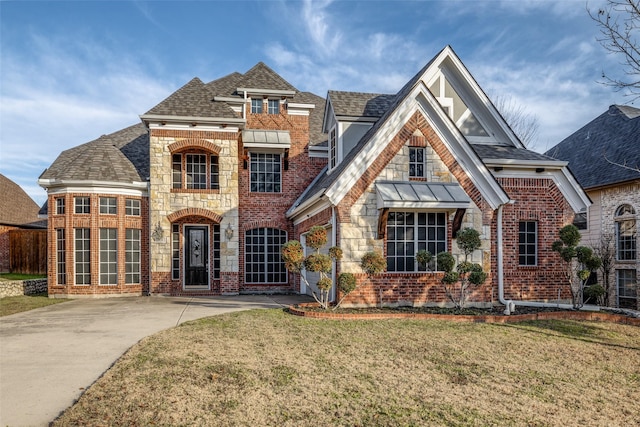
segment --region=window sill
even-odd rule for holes
[[[172,188],[171,193],[195,194],[219,194],[221,190],[217,189],[178,189]]]

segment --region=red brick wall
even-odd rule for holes
[[[569,287],[564,283],[560,256],[551,250],[552,243],[558,239],[559,229],[572,222],[574,213],[558,188],[551,179],[503,178],[497,180],[516,203],[503,208],[504,272],[505,298],[521,300],[557,300],[559,288],[562,299],[570,298]],[[520,266],[518,256],[518,233],[520,221],[538,221],[538,266]]]
[[[50,296],[61,295],[75,296],[129,294],[138,295],[148,291],[149,266],[148,268],[149,252],[148,198],[142,197],[128,196],[103,193],[105,194],[73,193],[73,194],[49,195],[48,248],[49,257],[48,264],[48,283]],[[99,285],[99,232],[99,228],[117,228],[117,261],[118,285]],[[74,254],[75,228],[90,228],[91,267],[91,285],[75,285],[75,258]],[[141,229],[141,263],[140,284],[125,284],[125,232],[126,228]],[[66,242],[66,284],[58,284],[56,274],[56,229],[64,229]],[[99,213],[99,197],[117,197],[117,215],[108,215]],[[90,197],[90,214],[75,214],[74,197]],[[125,216],[125,203],[126,199],[140,199],[140,216]],[[56,199],[61,197],[65,199],[65,215],[56,214]]]
[[[326,165],[327,159],[310,158],[308,154],[309,132],[309,121],[307,116],[298,116],[288,115],[285,108],[278,114],[251,114],[250,103],[247,103],[247,129],[289,130],[291,145],[288,154],[288,169],[284,170],[284,152],[282,156],[282,191],[278,193],[250,193],[250,184],[248,150],[244,148],[241,140],[239,150],[239,234],[240,244],[238,285],[240,293],[261,292],[289,292],[298,289],[295,281],[284,284],[244,284],[244,233],[248,230],[261,227],[272,227],[288,232],[288,239],[292,239],[296,236],[292,222],[286,218],[286,212]],[[243,168],[246,161],[247,169]]]

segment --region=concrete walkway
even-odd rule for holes
[[[308,301],[308,297],[291,295],[252,295],[245,296],[200,298],[146,297],[135,297],[83,300],[75,300],[0,318],[0,426],[46,426],[62,412],[76,401],[83,391],[95,382],[121,355],[142,338],[191,320],[229,312],[259,308],[281,308],[295,302]]]

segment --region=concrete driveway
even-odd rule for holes
[[[281,308],[290,304],[309,300],[305,296],[269,295],[195,298],[153,297],[134,297],[84,300],[75,300],[0,318],[0,426],[46,426],[79,398],[83,391],[96,381],[124,352],[144,337],[194,319],[230,312],[258,308]]]

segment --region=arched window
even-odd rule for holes
[[[636,260],[637,254],[636,245],[637,247],[637,228],[634,208],[628,204],[624,204],[619,206],[615,213],[616,241],[616,255],[618,261],[629,261]]]
[[[258,228],[245,231],[245,283],[256,284],[282,284],[287,283],[287,272],[280,253],[282,245],[286,243],[287,237],[286,231],[273,228]]]

